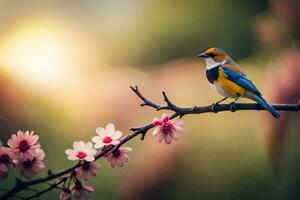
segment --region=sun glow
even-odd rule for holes
[[[64,33],[56,27],[36,25],[32,24],[24,24],[18,26],[9,33],[0,51],[1,53],[0,57],[2,65],[11,73],[22,75],[22,78],[44,82],[58,80],[64,76],[66,72],[66,66],[68,58],[67,53],[72,51],[66,44],[68,39]]]

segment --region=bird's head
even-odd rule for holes
[[[219,48],[209,48],[209,49],[205,51],[205,52],[198,55],[198,57],[204,58],[207,60],[205,61],[210,60],[216,63],[221,63],[227,60],[228,58],[229,60],[229,56],[223,49]]]

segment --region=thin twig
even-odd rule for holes
[[[67,180],[68,179],[62,179],[56,183],[51,184],[49,187],[43,190],[36,192],[36,194],[23,198],[23,200],[30,200],[36,198],[38,198],[43,194],[52,190],[59,187],[57,186],[59,185]]]
[[[239,110],[266,110],[258,104],[254,103],[239,103],[232,106],[232,104],[214,104],[206,106],[179,107],[172,103],[168,97],[165,92],[162,92],[164,100],[166,103],[166,105],[160,105],[153,102],[144,97],[139,90],[137,86],[130,86],[131,90],[142,100],[141,106],[148,106],[153,108],[158,111],[161,110],[166,110],[173,111],[173,114],[169,118],[173,119],[177,117],[182,117],[186,115],[192,114],[215,113],[219,112],[228,111],[235,112]],[[1,196],[0,200],[4,200],[16,196],[17,193],[32,186],[62,177],[73,172],[76,168],[82,165],[79,161],[78,163],[70,167],[64,169],[56,173],[50,172],[46,177],[35,179],[31,181],[24,182],[17,179],[15,186],[10,190],[6,193]],[[135,137],[141,134],[142,135],[141,139],[143,139],[148,131],[154,127],[153,123],[149,123],[149,124],[135,128],[130,129],[130,133],[121,139],[119,144],[115,146],[109,146],[99,151],[94,160],[96,160],[102,157],[108,153],[116,150],[129,141]],[[300,111],[300,103],[296,104],[275,104],[271,105],[277,110],[286,111]],[[54,185],[51,184],[50,187],[36,194],[34,197],[39,196],[53,189]],[[63,179],[62,179],[57,183],[61,183]],[[27,200],[32,198],[26,197]]]

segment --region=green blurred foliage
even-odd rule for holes
[[[229,1],[217,0],[210,1],[200,0],[181,1],[173,0],[161,0],[159,1],[150,1],[144,2],[141,8],[143,12],[139,14],[138,18],[135,23],[129,24],[124,31],[122,36],[115,39],[116,45],[116,54],[112,55],[111,59],[115,61],[121,58],[121,62],[139,65],[147,66],[186,56],[190,57],[195,56],[209,47],[216,46],[225,48],[234,58],[242,58],[256,51],[257,44],[254,38],[250,20],[256,15],[264,11],[267,7],[266,1],[250,1],[228,0]]]

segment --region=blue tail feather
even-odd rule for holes
[[[274,118],[278,118],[282,117],[280,115],[272,106],[267,103],[265,99],[262,99],[264,98],[258,95],[255,95],[255,100],[262,106],[272,114]]]

